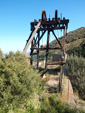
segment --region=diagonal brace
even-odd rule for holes
[[[62,46],[60,42],[55,34],[53,30],[52,31],[52,32],[58,42],[62,49]]]
[[[47,31],[45,30],[39,38],[38,40],[33,47],[35,47],[39,42],[45,33]]]

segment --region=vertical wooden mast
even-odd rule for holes
[[[31,54],[30,63],[32,66],[33,62],[33,49],[31,49],[31,51],[30,56]],[[33,48],[33,39],[31,43],[31,48]]]
[[[47,69],[47,64],[48,58],[48,54],[49,50],[48,52],[49,48],[48,50],[49,46],[49,41],[50,35],[50,31],[48,29],[47,40],[47,45],[46,54],[46,58],[45,69]]]
[[[37,56],[37,70],[39,66],[39,43],[38,41],[38,45]],[[38,32],[38,40],[40,36],[40,32]]]
[[[59,86],[59,91],[61,91],[62,84],[62,80],[64,73],[64,64],[61,65],[60,73]],[[67,26],[65,25],[64,33],[63,42],[63,50],[62,48],[63,52],[62,57],[62,61],[65,61],[65,43],[66,31]]]

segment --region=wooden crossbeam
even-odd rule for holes
[[[56,61],[52,62],[47,62],[47,65],[62,65],[66,63],[65,61]]]
[[[37,25],[30,38],[23,51],[23,53],[26,53],[27,50],[34,37],[34,36],[38,29],[41,23],[41,20]]]
[[[46,47],[42,48],[34,48],[34,47],[30,49],[34,50],[32,49],[37,50],[46,50],[47,48]],[[50,48],[50,47],[48,49],[52,50],[59,49],[63,49],[60,47]]]
[[[51,25],[51,28],[39,28],[38,31],[48,30],[53,31],[51,30],[56,30],[65,29],[65,26],[57,27],[52,27]]]
[[[37,53],[33,53],[31,54],[30,52],[30,55],[37,55]]]
[[[58,20],[46,21],[43,22],[42,20],[41,25],[51,25],[64,24],[68,24],[69,23],[69,19],[62,20],[58,19]],[[37,25],[38,22],[31,22],[32,27],[33,25]]]

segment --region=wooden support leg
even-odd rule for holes
[[[64,75],[63,70],[63,65],[61,65],[60,75],[59,82],[59,93],[61,91],[62,87],[62,83],[63,73]]]
[[[66,27],[65,25],[64,33],[63,44],[63,51],[64,61],[65,59],[65,39],[67,30],[66,32]]]
[[[32,66],[33,62],[33,49],[31,49],[31,54],[30,63]],[[31,48],[33,48],[33,40],[31,43]]]
[[[39,66],[39,48],[37,51],[37,70]],[[38,31],[38,39],[40,35],[40,34]],[[38,43],[38,49],[39,47],[39,41]]]
[[[47,65],[48,57],[48,53],[49,43],[50,31],[48,29],[47,41],[47,47],[46,54],[46,58],[45,69],[47,69]]]

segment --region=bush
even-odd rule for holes
[[[70,58],[70,78],[74,91],[78,91],[80,97],[85,100],[85,59],[81,57],[80,58],[76,56],[73,57],[72,55]],[[65,74],[68,75],[69,60],[68,58],[66,63],[65,70]]]
[[[35,110],[40,108],[40,104],[39,97],[41,95],[42,89],[41,84],[41,80],[38,74],[35,73],[32,68],[28,63],[28,61],[25,55],[21,54],[19,51],[15,53],[11,52],[8,54],[4,55],[4,57],[1,57],[0,64],[0,113],[8,113],[15,112],[15,113],[19,112],[26,113],[26,111],[31,112],[28,110]],[[2,53],[1,51],[0,55],[0,57]]]
[[[81,56],[85,58],[85,40],[83,40],[83,42],[77,47],[75,47],[67,51],[67,53],[69,53],[73,55],[74,56],[75,55],[79,57],[81,57]]]
[[[53,95],[51,96],[47,97],[49,96],[46,97],[46,95],[43,99],[42,97],[41,104],[41,113],[64,113],[65,108],[64,107],[62,102],[57,99],[57,95]]]

